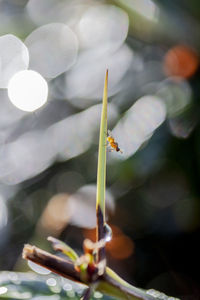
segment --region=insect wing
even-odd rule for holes
[[[107,130],[107,134],[108,136],[113,138],[112,132],[109,130]]]

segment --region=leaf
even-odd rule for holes
[[[86,286],[78,284],[67,279],[62,278],[58,276],[51,274],[47,276],[39,275],[31,272],[27,273],[21,273],[4,271],[0,273],[0,300],[17,300],[15,299],[24,300],[73,300],[79,300]],[[101,300],[110,300],[114,298],[102,296]],[[51,286],[50,284],[53,279],[56,284]],[[95,296],[90,299],[97,299]]]
[[[100,132],[99,139],[99,147],[98,160],[97,181],[97,186],[96,205],[96,209],[100,208],[103,216],[103,222],[105,222],[105,198],[106,178],[106,152],[107,132],[107,100],[108,80],[108,69],[106,72],[104,89],[103,96],[103,102],[101,118]]]
[[[78,256],[76,252],[69,246],[63,242],[53,237],[48,237],[48,239],[47,240],[51,242],[53,247],[55,251],[59,251],[66,255],[72,262],[75,262],[78,258]]]
[[[52,274],[45,276],[39,275],[31,272],[27,273],[2,271],[4,272],[0,272],[0,300],[8,300],[6,299],[14,300],[18,299],[33,300],[71,300],[69,299],[79,300],[85,289],[85,286],[74,282],[69,280]],[[101,282],[97,288],[97,290],[101,290],[102,294],[103,290],[106,294],[108,293],[114,297],[112,297],[103,295],[98,292],[95,292],[91,299],[101,298],[101,300],[114,300],[118,299],[125,300],[137,300],[141,299],[152,300],[159,300],[163,299],[170,300],[180,300],[173,297],[169,297],[162,293],[152,289],[147,291],[134,287],[125,282],[115,273],[111,269],[107,268],[106,273],[115,280],[122,284],[120,288],[109,285],[105,281]],[[122,289],[123,285],[133,290],[138,294],[138,298],[129,294],[124,293]],[[53,279],[54,285],[50,284]]]

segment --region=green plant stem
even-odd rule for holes
[[[135,287],[128,283],[120,277],[111,269],[107,267],[106,266],[106,271],[101,281],[99,281],[99,285],[96,289],[103,293],[113,297],[115,297],[121,300],[128,300],[126,299],[133,300],[144,299],[148,300],[153,299],[155,300],[155,298],[151,296],[146,294],[145,290],[140,289]]]
[[[103,97],[103,101],[101,119],[100,131],[99,140],[98,164],[97,175],[97,187],[96,204],[97,224],[96,229],[97,241],[99,241],[104,238],[105,232],[104,233],[105,217],[105,200],[106,178],[106,153],[107,131],[107,101],[108,79],[108,70],[106,71]],[[104,260],[105,256],[105,247],[102,248],[98,250],[98,261]]]

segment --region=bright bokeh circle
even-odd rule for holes
[[[38,71],[43,76],[46,78],[54,78],[65,72],[71,68],[76,61],[78,50],[78,42],[77,38],[75,34],[67,25],[60,23],[50,23],[42,26],[36,29],[26,38],[25,43],[29,51],[30,61],[29,65],[30,69]]]
[[[8,84],[8,96],[11,102],[18,108],[24,111],[29,111],[27,112],[35,111],[46,103],[48,95],[48,86],[46,80],[38,73],[34,71],[30,70],[25,70],[17,73],[11,78]]]
[[[28,69],[29,61],[29,53],[27,48],[23,42],[17,37],[11,34],[5,34],[7,35],[0,36],[0,88],[6,88],[8,87],[8,83],[11,77],[17,72]],[[1,21],[1,16],[0,19]]]

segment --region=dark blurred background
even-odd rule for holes
[[[51,248],[45,237],[50,235],[62,239],[82,254],[82,242],[85,237],[95,239],[95,201],[98,137],[102,94],[105,70],[109,69],[109,125],[124,154],[108,153],[107,172],[107,209],[108,221],[113,231],[113,240],[107,244],[108,264],[130,283],[145,289],[153,288],[182,299],[200,299],[199,257],[200,225],[200,105],[199,101],[200,83],[199,57],[200,51],[200,2],[196,0],[175,0],[171,1],[131,0],[102,1],[98,0],[0,0],[0,192],[0,270],[24,271],[31,268],[40,273],[33,265],[28,266],[20,257],[24,243],[32,243],[51,252]],[[47,80],[49,92],[46,104],[36,110],[22,111],[10,102],[7,89],[9,79],[17,72],[24,69],[30,69],[38,72]],[[29,64],[20,65],[28,48]],[[19,51],[10,33],[22,42]]]

